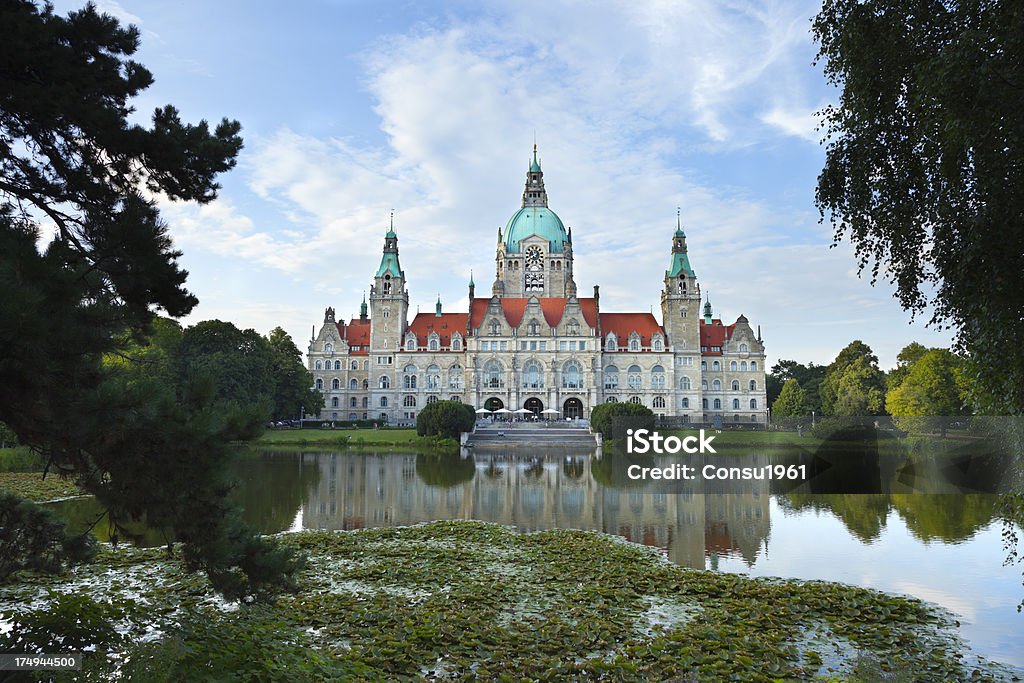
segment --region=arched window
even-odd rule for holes
[[[741,361],[740,368],[741,371],[747,371],[747,362],[745,361]]]
[[[492,336],[497,336],[500,332],[500,325],[496,319],[492,319],[488,325],[488,334]]]
[[[708,368],[706,360],[702,360],[701,363],[701,367],[702,371],[707,371]]]
[[[719,361],[715,360],[712,364],[712,371],[720,371],[721,367]]]
[[[651,383],[651,389],[663,389],[665,385],[665,378],[664,369],[661,365],[657,365],[652,368]]]
[[[757,371],[757,362],[755,361],[751,361],[750,366],[750,370],[753,371]]]
[[[364,379],[362,383],[362,387],[364,390],[368,389],[368,385],[369,385],[368,379]]]
[[[334,352],[333,351],[333,344],[329,342],[324,344],[324,352],[329,354]],[[328,368],[329,370],[329,365]]]
[[[380,400],[380,408],[384,408],[388,407],[388,398],[386,397],[381,397]]]
[[[336,360],[334,364],[334,369],[336,370],[340,370],[341,368],[341,362],[340,360]]]
[[[403,407],[416,407],[416,399],[415,395],[409,394],[411,395],[406,395],[403,399]]]
[[[566,325],[566,330],[567,334],[572,335],[579,335],[580,331],[580,325],[576,319],[570,319]]]
[[[439,400],[437,395],[432,395],[427,398],[427,404],[433,403],[438,401]]]
[[[350,408],[356,408],[357,406],[357,398],[355,397],[351,397],[349,403]]]
[[[406,389],[413,389],[417,388],[417,369],[415,365],[409,364],[403,368],[403,387]]]
[[[716,410],[721,410],[721,400],[716,398],[715,400],[714,398],[713,409]]]
[[[611,352],[617,351],[617,339],[615,333],[609,333],[606,338],[605,346],[605,350]]]
[[[502,364],[496,360],[492,360],[487,362],[484,368],[484,384],[485,388],[504,388],[504,369]]]
[[[732,408],[735,410],[739,410],[740,406],[740,404],[739,399],[733,399],[732,404]]]
[[[451,339],[451,347],[453,351],[462,351],[462,338],[458,334],[454,334]]]
[[[604,389],[617,389],[619,381],[619,372],[617,366],[613,365],[609,365],[604,370]]]
[[[427,374],[426,379],[427,385],[426,387],[428,391],[433,390],[435,391],[441,389],[441,383],[440,381],[441,377],[440,368],[435,364],[431,364],[427,369]]]
[[[358,366],[358,362],[356,360],[352,360],[350,365],[350,369],[353,370],[357,370]]]
[[[578,362],[574,361],[569,361],[563,366],[562,379],[562,388],[574,389],[578,389],[582,388],[582,369]]]
[[[369,369],[369,360],[364,360],[363,363],[363,369],[364,371],[368,371]]]
[[[339,406],[339,398],[337,397],[332,397],[332,407],[334,408],[338,408]]]
[[[715,379],[712,383],[712,391],[721,391],[721,381],[717,379]]]
[[[739,351],[742,353],[748,352],[748,345],[745,343],[741,343],[739,346]]]
[[[436,335],[432,335],[428,341],[428,350],[433,351],[439,351],[439,340]]]
[[[642,388],[642,381],[641,368],[637,365],[631,365],[628,370],[627,381],[628,387],[634,390],[638,390]]]
[[[460,390],[463,389],[463,370],[461,366],[456,364],[449,368],[448,375],[448,385],[450,389]]]
[[[702,390],[707,392],[709,388],[706,380],[702,380],[701,385]]]
[[[640,396],[633,396],[629,398],[629,402],[631,403],[638,404],[642,404],[642,400]]]
[[[754,410],[757,409],[757,399],[750,399],[749,404],[750,409]]]
[[[730,364],[730,371],[737,371],[738,369],[738,365],[736,361],[731,361]]]
[[[354,378],[350,380],[349,385],[350,390],[357,390],[358,388],[358,381]]]
[[[757,384],[756,380],[750,380],[749,383],[749,390],[752,391],[756,391],[757,389]]]
[[[316,389],[322,391],[323,389],[323,381],[321,378],[317,378],[315,382]]]
[[[740,386],[738,380],[732,380],[731,385],[731,389],[734,391],[739,391]]]
[[[382,376],[379,381],[379,385],[381,389],[390,389],[390,378],[387,376]]]
[[[654,408],[658,408],[665,409],[665,401],[664,397],[658,396],[653,398],[652,407]]]
[[[634,333],[630,336],[629,343],[629,350],[632,351],[637,352],[641,349],[639,336]]]
[[[406,351],[416,351],[416,336],[410,333],[406,338]]]
[[[683,376],[680,380],[680,390],[691,390],[691,380],[688,376]]]
[[[321,370],[322,368],[322,362],[319,360],[318,359],[315,363],[315,369],[317,370]]]
[[[618,401],[617,397],[613,396],[609,396],[606,400],[606,403],[617,403]]]
[[[543,369],[539,362],[531,360],[525,364],[522,374],[524,388],[534,389],[543,388]]]
[[[656,352],[660,352],[664,350],[663,338],[659,335],[652,337],[652,349]]]
[[[689,404],[689,398],[684,397],[681,402],[682,408],[688,409],[690,407]]]
[[[368,397],[363,397],[361,403],[361,404],[363,408],[367,408],[368,406]]]
[[[383,293],[386,294],[390,294],[392,291],[392,286],[390,282],[385,282],[383,286]]]
[[[540,331],[540,327],[538,321],[534,319],[528,323],[528,336],[537,336]]]
[[[708,399],[704,398],[703,400],[702,398],[702,406],[704,410],[707,410],[708,408]]]

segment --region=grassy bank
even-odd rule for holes
[[[426,450],[453,450],[458,448],[458,443],[452,439],[443,439],[436,437],[418,437],[415,429],[384,429],[338,430],[285,429],[267,431],[252,444],[262,447],[288,447],[319,446],[337,448],[381,447]]]
[[[997,680],[995,668],[974,662],[977,674],[962,671],[960,645],[947,617],[914,600],[836,584],[762,579],[679,568],[648,548],[591,532],[553,531],[519,535],[502,526],[473,522],[437,522],[413,527],[352,532],[306,532],[285,536],[283,541],[307,551],[310,559],[296,594],[281,597],[271,607],[227,606],[210,594],[202,577],[187,573],[158,550],[106,549],[98,562],[61,579],[38,578],[0,587],[0,610],[20,609],[14,637],[52,639],[62,635],[53,614],[74,618],[76,610],[87,609],[97,629],[108,641],[98,648],[129,654],[127,680],[144,671],[148,680],[213,680],[233,672],[238,680],[314,680],[348,678],[364,680],[629,680],[732,681],[833,680],[844,678],[864,655],[920,681]],[[94,653],[86,667],[110,675],[109,663]],[[162,637],[143,642],[147,629],[155,629]],[[71,601],[85,593],[101,604]]]

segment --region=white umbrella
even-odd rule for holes
[[[558,414],[561,412],[560,411],[553,409],[549,408],[542,411],[541,410],[542,414]]]
[[[477,415],[478,414],[489,414],[492,412],[491,411],[485,408],[480,408],[475,411]]]
[[[514,411],[517,414],[532,414],[530,413],[534,412],[524,408],[521,408]]]
[[[492,412],[495,412],[493,413],[506,414],[510,414],[513,412],[512,411],[506,408],[501,408]]]

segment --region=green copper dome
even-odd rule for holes
[[[508,222],[503,233],[507,253],[519,253],[521,241],[533,235],[537,235],[549,241],[551,253],[561,253],[568,238],[564,225],[556,214],[548,208],[543,206],[528,206],[517,211]]]

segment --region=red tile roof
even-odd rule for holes
[[[709,355],[720,355],[722,348],[731,337],[736,325],[735,323],[727,326],[723,326],[721,319],[713,319],[710,325],[706,324],[703,319],[700,322],[700,342],[702,353]],[[711,351],[711,347],[717,347],[719,351]]]
[[[651,313],[600,313],[601,333],[605,338],[610,333],[615,333],[620,349],[626,350],[629,336],[635,331],[641,338],[641,347],[650,347],[652,336],[657,333],[665,334],[663,329]]]
[[[529,299],[518,297],[504,297],[500,300],[505,319],[511,327],[518,327],[522,321]],[[568,298],[540,298],[540,303],[543,315],[548,325],[554,327],[562,320]],[[470,306],[470,322],[471,328],[475,329],[482,326],[490,300],[486,298],[474,298]],[[597,304],[593,298],[579,298],[578,301],[586,324],[593,329],[597,326]]]
[[[344,323],[337,323],[337,327],[340,335],[344,338],[349,345],[351,354],[356,355],[367,355],[370,343],[370,321],[362,322],[358,319],[352,319],[347,325]],[[360,347],[356,351],[355,347]]]
[[[452,333],[457,332],[465,338],[466,330],[467,314],[461,313],[444,313],[439,317],[433,313],[418,313],[409,326],[408,331],[416,335],[418,342],[418,348],[426,345],[429,334],[436,331],[439,336],[441,347],[450,347]]]

